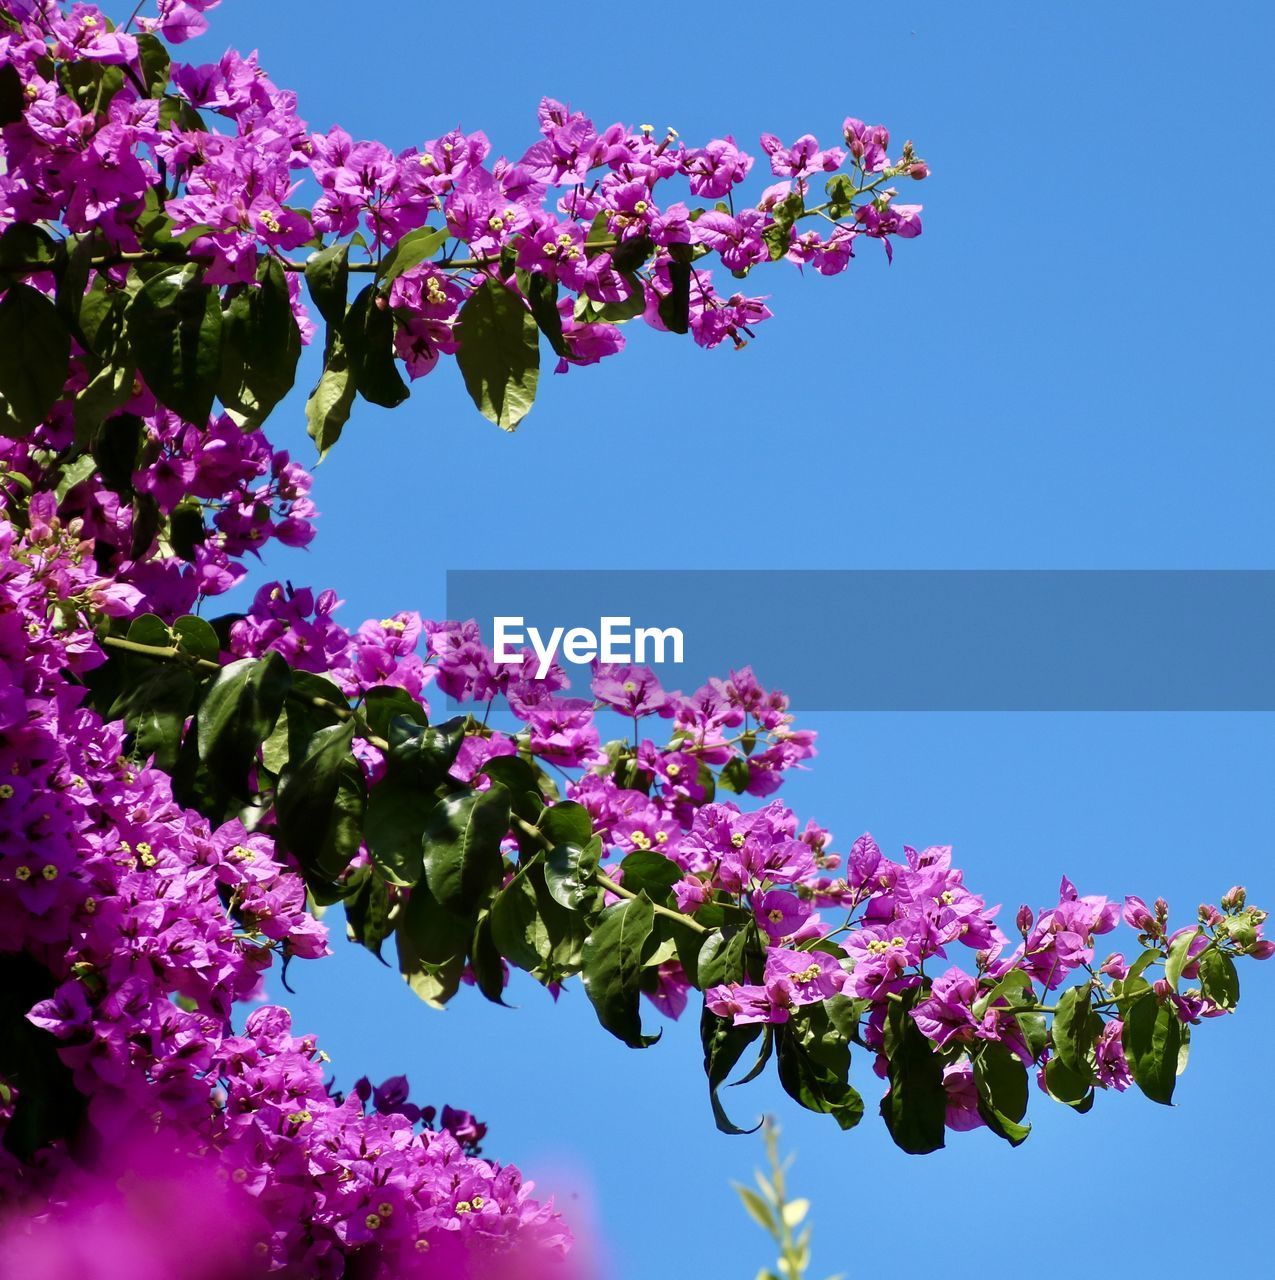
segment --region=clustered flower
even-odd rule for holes
[[[261,1231],[250,1243],[261,1266],[309,1275],[340,1275],[346,1253],[375,1240],[383,1276],[400,1275],[435,1245],[458,1237],[491,1247],[536,1244],[560,1250],[568,1236],[550,1206],[535,1201],[516,1168],[491,1164],[474,1154],[486,1128],[468,1113],[445,1107],[436,1129],[434,1109],[411,1105],[402,1076],[373,1088],[361,1080],[344,1099],[329,1086],[326,1061],[313,1036],[295,1034],[286,1009],[261,1003],[264,973],[276,957],[305,959],[327,954],[326,930],[307,909],[303,880],[275,854],[272,841],[232,821],[216,828],[174,801],[168,776],[129,755],[123,729],[84,708],[80,678],[104,660],[85,624],[69,623],[72,602],[90,599],[101,582],[81,521],[54,515],[51,493],[31,504],[29,529],[20,534],[8,517],[0,521],[0,888],[0,934],[5,952],[24,952],[47,968],[57,986],[27,1017],[54,1036],[104,1142],[124,1133],[177,1132],[229,1184],[251,1194]],[[33,1177],[56,1190],[72,1159],[66,1151],[35,1174],[6,1153],[0,1157],[0,1185],[6,1198],[31,1197]],[[21,1093],[7,1088],[11,1112]],[[258,1006],[240,1022],[245,1001]]]
[[[23,119],[4,128],[5,167],[0,172],[0,221],[45,222],[74,235],[95,234],[102,258],[142,252],[141,225],[160,210],[210,285],[252,285],[263,254],[287,263],[295,313],[307,341],[313,330],[297,280],[307,253],[326,238],[365,244],[370,270],[413,233],[436,227],[454,242],[451,250],[393,273],[387,297],[396,319],[395,348],[412,378],[422,377],[459,346],[455,328],[461,306],[476,286],[496,277],[525,296],[528,275],[557,290],[563,342],[557,371],[598,362],[625,346],[615,307],[661,331],[670,325],[660,306],[673,290],[673,272],[690,270],[688,330],[700,346],[741,345],[770,314],[765,299],[721,284],[721,272],[742,279],[754,266],[781,257],[829,276],[846,269],[860,237],[879,240],[892,255],[891,240],[921,234],[920,205],[899,202],[890,179],[923,179],[929,172],[907,143],[897,161],[889,157],[889,131],[848,117],[841,128],[848,147],[823,148],[808,134],[788,146],[767,133],[759,141],[776,181],[748,208],[738,196],[756,161],[730,137],[688,146],[672,128],[597,126],[579,111],[546,97],[539,105],[540,138],[516,158],[495,155],[486,134],[456,129],[396,154],[379,142],[356,141],[341,127],[314,133],[297,114],[296,96],[273,85],[254,58],[228,52],[214,64],[173,64],[169,92],[162,98],[147,95],[139,41],[90,5],[32,0],[9,8],[20,21],[17,31],[0,30],[0,58],[17,70],[25,97]],[[56,70],[80,61],[117,67],[125,74],[103,110],[68,93]],[[167,1],[142,27],[175,43],[201,33],[217,0]],[[96,273],[113,287],[125,285],[128,265],[104,263]],[[812,183],[839,174],[844,186],[827,201]],[[818,220],[818,229],[797,230],[803,219]]]
[[[119,388],[90,453],[79,446],[77,406],[101,372],[75,335],[66,394],[23,439],[0,438],[0,962],[24,952],[48,975],[51,990],[25,1016],[54,1038],[103,1151],[125,1134],[162,1137],[164,1171],[192,1161],[234,1200],[254,1265],[291,1275],[332,1276],[407,1277],[457,1251],[530,1260],[565,1250],[567,1229],[516,1170],[480,1156],[486,1128],[467,1111],[417,1106],[402,1076],[337,1092],[314,1036],[296,1034],[286,1009],[261,1002],[270,964],[325,955],[327,931],[308,909],[304,878],[263,830],[209,820],[175,800],[171,780],[85,698],[110,623],[152,613],[168,624],[242,581],[269,541],[303,547],[314,534],[309,474],[231,411],[190,423],[163,406],[139,375]],[[716,292],[709,254],[736,277],[779,255],[828,275],[844,269],[862,235],[890,243],[920,233],[919,206],[898,203],[886,180],[928,174],[908,143],[892,161],[886,129],[848,117],[839,146],[762,136],[773,183],[750,208],[733,198],[756,162],[729,137],[689,148],[670,130],[603,128],[548,98],[540,104],[540,138],[519,159],[493,158],[487,137],[458,129],[398,155],[336,129],[313,135],[251,57],[172,69],[173,94],[149,96],[138,36],[114,28],[93,5],[30,0],[3,5],[0,64],[17,72],[24,110],[1,131],[0,232],[21,221],[94,238],[86,291],[126,291],[141,222],[162,205],[177,241],[216,286],[251,287],[262,264],[331,238],[363,237],[375,264],[429,225],[468,247],[396,271],[387,291],[398,355],[417,378],[457,348],[457,314],[476,286],[496,275],[520,293],[534,276],[557,288],[566,364],[595,362],[624,345],[611,307],[668,328],[665,303],[690,269],[689,330],[702,346],[741,341],[769,312],[762,298]],[[476,708],[451,774],[478,787],[492,758],[521,753],[563,775],[562,797],[583,806],[603,844],[608,902],[625,891],[625,857],[656,852],[671,868],[669,902],[692,922],[726,906],[753,924],[765,951],[755,975],[706,990],[707,1008],[736,1024],[784,1025],[810,1006],[851,1000],[883,1074],[886,1016],[906,998],[914,1027],[944,1052],[949,1126],[984,1124],[968,1054],[995,1041],[1045,1070],[1050,1049],[1032,1046],[999,983],[1014,972],[1047,994],[1080,975],[1104,1009],[1135,968],[1118,952],[1097,963],[1096,940],[1124,921],[1189,984],[1214,950],[1266,959],[1275,949],[1238,886],[1187,931],[1170,929],[1168,904],[1083,896],[1064,878],[1056,905],[1017,912],[1014,944],[941,846],[888,859],[867,834],[837,854],[830,833],[773,798],[787,772],[814,756],[814,734],[795,728],[787,699],[745,668],[683,695],[640,666],[596,665],[578,692],[560,667],[497,663],[473,621],[427,621],[409,610],[347,630],[335,594],[270,581],[223,636],[222,661],[279,652],[294,669],[326,676],[352,703],[387,685],[424,704],[427,690]],[[84,1198],[78,1161],[62,1142],[31,1165],[0,1153],[0,1191],[53,1222]],[[177,43],[201,32],[215,0],[162,0],[140,29]],[[1118,1016],[1108,1014],[1093,1050],[1098,1084],[1119,1090],[1132,1083]],[[1153,997],[1186,1025],[1228,1011],[1202,989],[1157,978]],[[679,1016],[694,984],[672,953],[644,993],[664,1014]],[[105,107],[78,99],[59,70],[82,63],[121,69]],[[814,182],[832,173],[821,231],[798,231]],[[0,1078],[0,1131],[19,1113],[22,1089]],[[356,755],[373,785],[385,766],[377,744],[360,739]],[[305,340],[312,331],[293,269],[287,295]],[[661,184],[676,181],[715,207],[695,210]],[[54,274],[35,265],[27,282],[52,296]]]

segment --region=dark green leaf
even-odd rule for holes
[[[484,915],[479,921],[474,933],[470,949],[470,966],[475,983],[483,995],[491,1002],[504,1005],[503,995],[505,974],[501,956],[493,940],[490,915]]]
[[[162,97],[169,81],[170,65],[170,57],[166,47],[160,39],[151,33],[145,32],[137,34],[137,39],[143,82],[150,97],[155,98]]]
[[[538,827],[552,844],[567,844],[583,846],[591,840],[594,834],[592,820],[587,810],[577,802],[565,801],[546,808],[540,817]]]
[[[1045,1072],[1045,1083],[1050,1096],[1082,1113],[1087,1112],[1093,1106],[1094,1094],[1091,1079],[1072,1071],[1059,1058],[1055,1057],[1048,1061]]]
[[[280,841],[297,859],[304,872],[320,881],[334,882],[345,870],[359,847],[366,794],[362,770],[351,754],[354,731],[352,720],[319,729],[309,740],[298,762],[282,772],[274,801]]]
[[[684,876],[679,866],[666,857],[653,850],[634,850],[621,861],[622,880],[624,887],[634,893],[643,892],[654,902],[664,904],[672,889]]]
[[[128,731],[134,735],[134,754],[141,759],[153,757],[158,768],[171,772],[176,764],[185,722],[194,709],[199,682],[193,673],[185,667],[165,662],[147,662],[129,682],[109,713],[112,718],[122,718]]]
[[[383,942],[393,930],[390,918],[390,897],[388,885],[373,872],[360,876],[355,892],[345,898],[344,905],[348,935],[351,941],[358,943],[380,958]]]
[[[508,791],[494,782],[486,792],[465,792],[442,799],[428,815],[423,836],[424,869],[430,889],[442,905],[459,912],[473,909],[501,881],[503,868],[501,842],[509,830],[510,808]]]
[[[943,1081],[943,1063],[911,1016],[911,1007],[920,996],[920,988],[912,988],[901,1001],[889,1003],[884,1031],[884,1047],[888,1065],[889,1090],[881,1102],[881,1113],[896,1145],[910,1154],[925,1154],[945,1146],[946,1093]]]
[[[846,1079],[815,1060],[800,1041],[797,1029],[788,1024],[781,1025],[776,1034],[778,1045],[777,1061],[779,1078],[785,1092],[807,1110],[832,1115],[843,1131],[855,1127],[863,1117],[864,1106],[861,1096]]]
[[[600,895],[596,875],[602,852],[602,843],[599,837],[592,837],[581,844],[564,842],[555,844],[545,857],[545,878],[549,895],[563,907],[572,911],[592,911]]]
[[[370,732],[377,736],[389,739],[391,722],[402,715],[421,727],[428,725],[428,718],[422,704],[400,686],[378,685],[367,690],[364,696],[363,714]]]
[[[350,245],[346,243],[337,243],[310,255],[305,264],[304,274],[310,295],[322,317],[331,326],[340,326],[345,318],[348,294],[348,257]]]
[[[504,786],[510,794],[512,811],[518,816],[534,825],[544,809],[544,798],[541,791],[536,771],[527,761],[517,756],[507,755],[490,758],[483,766],[479,773]]]
[[[1222,1008],[1235,1009],[1240,994],[1239,979],[1233,959],[1212,947],[1203,953],[1199,963],[1200,984],[1203,995]]]
[[[538,327],[534,318],[518,296],[496,280],[487,279],[472,293],[460,309],[457,332],[460,343],[457,359],[469,394],[482,414],[506,431],[513,431],[531,408],[535,398],[539,373]]]
[[[209,772],[226,790],[245,799],[251,794],[247,776],[256,760],[258,749],[273,729],[291,684],[291,673],[282,657],[274,651],[259,659],[239,659],[222,668],[205,694],[197,716],[197,740],[200,759]]]
[[[444,964],[458,957],[463,960],[477,924],[474,914],[458,915],[439,904],[424,881],[420,881],[411,890],[400,929],[409,935],[415,952],[422,961],[431,964]]]
[[[459,988],[465,967],[465,957],[462,952],[443,964],[433,964],[422,959],[416,952],[413,940],[400,921],[396,933],[396,941],[400,970],[405,980],[416,995],[432,1007],[441,1009]]]
[[[735,1135],[754,1132],[760,1127],[762,1122],[746,1130],[735,1125],[730,1119],[720,1101],[719,1091],[745,1050],[762,1032],[762,1025],[757,1023],[734,1026],[729,1019],[720,1018],[704,1005],[701,1016],[701,1038],[704,1049],[704,1067],[709,1088],[710,1102],[717,1128],[724,1133]]]
[[[5,434],[23,436],[42,423],[63,392],[68,374],[70,351],[70,333],[64,320],[51,300],[39,291],[21,282],[11,283],[0,305],[0,393],[8,410]]]
[[[1182,1042],[1182,1026],[1171,1001],[1160,1002],[1150,988],[1128,993],[1136,996],[1124,1010],[1122,1043],[1130,1071],[1142,1092],[1153,1101],[1166,1105],[1170,1104],[1176,1081],[1178,1061]]]
[[[276,258],[266,256],[257,272],[257,287],[245,287],[231,297],[224,312],[221,375],[217,393],[224,406],[241,425],[258,427],[292,388],[301,351],[300,333],[291,305],[284,270]]]
[[[1052,1029],[1053,1044],[1057,1056],[1073,1074],[1090,1082],[1094,1077],[1095,1045],[1105,1026],[1102,1019],[1091,1007],[1091,988],[1086,985],[1067,989],[1059,998]]]
[[[368,285],[355,299],[344,321],[342,333],[357,391],[369,402],[390,408],[396,407],[408,398],[409,392],[398,370],[395,360],[393,315],[374,285]]]
[[[659,316],[668,330],[680,334],[689,333],[690,295],[692,269],[688,262],[670,261],[668,271],[671,288],[667,294],[661,295],[658,305]]]
[[[552,945],[547,926],[542,918],[534,880],[528,868],[523,868],[497,895],[491,907],[490,918],[492,939],[499,952],[515,966],[533,972],[550,957]]]
[[[547,339],[553,352],[561,357],[569,357],[571,353],[563,335],[562,319],[557,307],[558,285],[543,275],[535,273],[520,273],[522,280],[521,286],[530,306],[532,315],[540,331]]]
[[[177,619],[173,624],[171,630],[178,645],[184,652],[194,657],[207,661],[217,661],[220,654],[220,641],[214,629],[205,619],[194,615],[185,615]]]
[[[222,312],[218,290],[200,282],[200,268],[189,263],[153,277],[136,293],[127,311],[128,334],[138,366],[151,391],[165,405],[186,421],[202,425],[210,414],[221,368]]]
[[[43,269],[52,270],[57,261],[59,254],[58,242],[43,228],[27,222],[13,222],[0,233],[0,272],[20,275]]]
[[[1030,1125],[1021,1123],[1026,1113],[1028,1101],[1028,1079],[1026,1067],[1006,1045],[995,1041],[986,1041],[973,1057],[973,1071],[979,1102],[979,1112],[991,1130],[1014,1146],[1020,1145],[1030,1133]]]
[[[650,1036],[642,1033],[639,1006],[641,972],[643,967],[643,949],[652,931],[654,920],[652,904],[643,896],[607,907],[584,947],[582,976],[585,988],[602,1026],[631,1047],[640,1048],[655,1043],[660,1035]]]

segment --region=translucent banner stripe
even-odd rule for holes
[[[741,571],[464,571],[447,574],[448,616],[476,620],[488,645],[495,641],[495,619],[504,618],[506,632],[537,630],[543,642],[561,627],[557,657],[571,675],[583,670],[566,658],[588,654],[587,637],[577,633],[569,655],[562,642],[573,627],[602,637],[604,618],[628,619],[627,631],[677,629],[682,635],[682,662],[667,642],[663,662],[648,660],[668,686],[689,691],[709,677],[749,663],[765,684],[786,690],[795,709],[897,711],[1275,711],[1275,571],[1205,570],[1131,571]],[[612,622],[610,630],[622,638],[627,628]]]

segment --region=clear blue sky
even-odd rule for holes
[[[297,88],[308,120],[405,147],[459,122],[515,155],[533,137],[535,102],[548,92],[606,121],[673,123],[688,140],[813,132],[830,144],[845,113],[885,122],[932,163],[922,239],[900,246],[891,270],[870,245],[846,275],[827,282],[783,269],[758,274],[778,316],[745,352],[711,352],[630,326],[630,351],[608,365],[546,380],[541,402],[512,440],[474,415],[452,368],[430,378],[396,414],[363,406],[317,481],[322,531],[312,550],[273,558],[275,574],[340,589],[350,623],[400,607],[439,611],[448,567],[1271,567],[1274,451],[1268,378],[1272,272],[1269,57],[1275,22],[1264,3],[1081,5],[907,3],[873,8],[511,5],[452,11],[412,3],[227,0],[193,57],[256,46],[277,83]],[[759,1085],[738,1091],[740,1116],[775,1106],[798,1153],[796,1188],[813,1194],[819,1273],[923,1275],[938,1241],[952,1280],[1029,1267],[1041,1280],[1073,1275],[1078,1255],[1107,1273],[1171,1247],[1178,1270],[1216,1256],[1216,1229],[1260,1230],[1268,1205],[1275,964],[1244,968],[1240,1016],[1202,1027],[1174,1110],[1114,1095],[1080,1118],[1040,1100],[1036,1133],[1018,1152],[976,1133],[923,1160],[897,1154],[876,1119],[845,1136]],[[845,839],[869,827],[884,844],[952,842],[972,884],[995,902],[1046,901],[1064,870],[1087,891],[1164,893],[1183,917],[1237,880],[1274,905],[1270,715],[909,715],[820,716],[821,756],[787,797]],[[760,1158],[760,1141],[716,1135],[706,1106],[692,1021],[638,1054],[603,1036],[578,990],[559,1004],[523,985],[516,1013],[470,998],[434,1015],[364,953],[342,945],[330,963],[293,967],[297,1021],[321,1034],[342,1077],[407,1071],[422,1097],[469,1106],[491,1123],[490,1149],[557,1186],[588,1185],[620,1280],[750,1278],[769,1255],[727,1188]],[[274,430],[306,455],[299,401]]]

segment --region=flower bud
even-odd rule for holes
[[[1275,941],[1264,939],[1258,939],[1247,948],[1246,954],[1256,959],[1265,960],[1275,954]]]
[[[1223,910],[1228,912],[1240,910],[1244,907],[1246,899],[1246,888],[1241,885],[1235,885],[1222,896],[1220,904]]]
[[[1166,922],[1169,914],[1169,905],[1163,897],[1158,897],[1153,904],[1157,920],[1162,924]]]
[[[929,176],[930,170],[928,164],[923,161],[917,161],[910,166],[907,172],[911,178],[918,181],[923,180]]]
[[[1018,909],[1016,917],[1016,925],[1022,935],[1026,937],[1032,928],[1034,921],[1034,914],[1030,907],[1025,904]]]
[[[1129,970],[1122,953],[1114,953],[1109,955],[1101,966],[1099,971],[1110,978],[1122,980],[1127,976]]]
[[[1215,927],[1224,917],[1216,908],[1209,904],[1201,903],[1198,909],[1198,918],[1200,923],[1208,927]]]
[[[1169,998],[1173,991],[1173,987],[1167,980],[1162,978],[1156,981],[1153,985],[1153,989],[1158,1000],[1163,1001]]]

